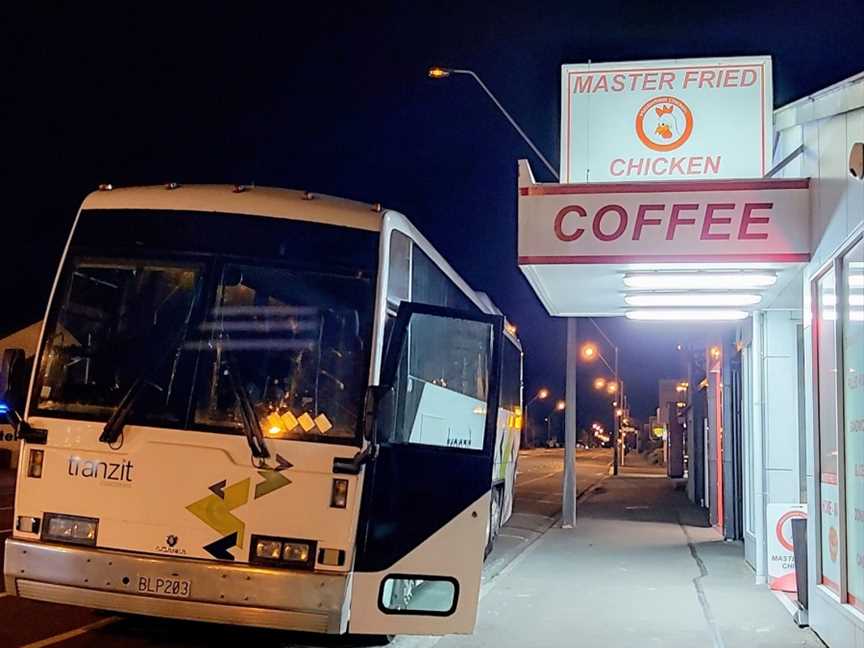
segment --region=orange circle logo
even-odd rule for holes
[[[839,550],[839,535],[835,527],[830,527],[828,535],[829,537],[829,552],[830,558],[832,562],[837,562]]]
[[[671,96],[662,96],[653,98],[644,104],[637,113],[635,123],[636,133],[643,144],[655,151],[665,152],[675,150],[684,144],[689,138],[693,129],[693,116],[689,108],[683,101]]]

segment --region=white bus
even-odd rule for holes
[[[15,529],[5,548],[5,590],[27,598],[137,614],[317,632],[388,635],[469,633],[475,625],[483,554],[510,513],[521,424],[521,349],[512,329],[484,295],[473,292],[404,216],[391,210],[308,193],[257,187],[175,186],[101,190],[86,197],[74,225],[52,293],[29,387],[14,351],[6,351],[0,386],[22,442],[15,507]]]

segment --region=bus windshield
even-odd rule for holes
[[[119,229],[105,213],[84,213],[76,230],[50,312],[34,395],[35,414],[102,421],[109,419],[137,379],[148,383],[129,418],[130,423],[243,435],[242,399],[252,404],[264,437],[355,442],[368,373],[374,294],[374,270],[333,264],[326,238],[336,236],[341,247],[351,240],[370,251],[362,266],[374,264],[375,245],[368,232],[313,223],[262,218],[249,231],[249,217],[206,214],[209,227],[232,228],[234,236],[216,236],[206,242],[187,240],[188,220],[203,216],[179,212],[165,215],[158,228],[160,241],[141,241],[141,229],[135,236],[135,249],[112,254],[91,254],[107,229],[128,230],[135,213],[113,214]],[[299,234],[307,249],[320,252],[292,259],[269,251],[276,235],[296,241]],[[258,256],[224,254],[249,248],[249,237],[261,243]]]

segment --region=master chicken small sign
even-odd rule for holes
[[[766,56],[717,59],[700,59],[569,65],[562,67],[562,86],[561,181],[573,183],[623,181],[749,178],[763,177],[770,167],[772,118],[771,58]]]

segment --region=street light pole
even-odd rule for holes
[[[442,79],[454,74],[469,76],[474,79],[522,138],[543,163],[554,177],[556,181],[560,180],[558,172],[555,169],[508,112],[497,98],[479,77],[476,73],[468,69],[458,69],[434,67],[429,70],[428,77],[435,79]]]

